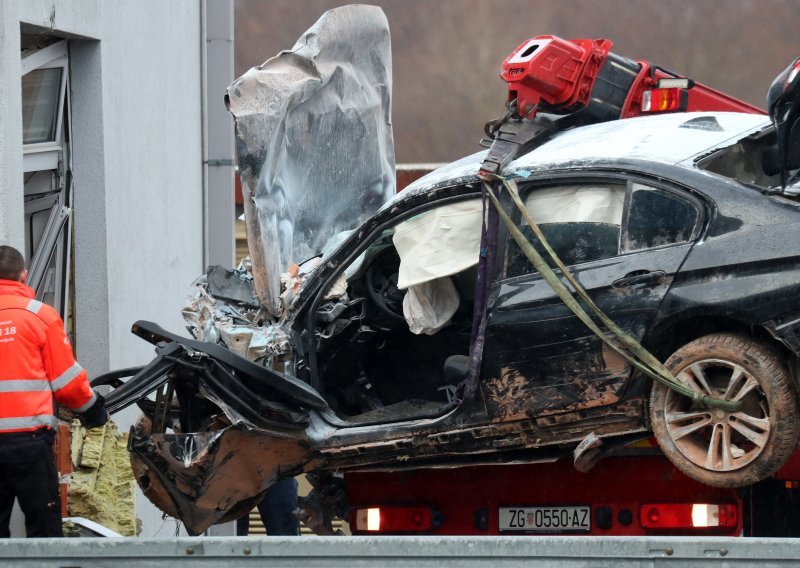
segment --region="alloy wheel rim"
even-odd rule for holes
[[[742,401],[742,407],[737,412],[728,412],[717,408],[693,407],[691,399],[670,390],[665,399],[665,421],[667,433],[680,453],[694,464],[710,471],[721,472],[735,471],[749,464],[763,452],[768,442],[772,428],[766,396],[756,378],[741,365],[722,359],[705,359],[690,364],[676,374],[695,391],[710,396],[732,401]]]

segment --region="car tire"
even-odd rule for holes
[[[795,450],[800,435],[797,392],[784,357],[768,346],[741,335],[720,333],[704,336],[678,349],[665,364],[675,375],[689,383],[693,390],[730,400],[743,400],[743,407],[735,413],[708,407],[693,407],[691,399],[657,383],[653,385],[650,400],[650,415],[652,430],[661,449],[674,465],[691,478],[708,485],[730,488],[743,487],[764,479],[781,467]]]

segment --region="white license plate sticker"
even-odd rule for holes
[[[499,532],[587,532],[591,530],[591,508],[587,506],[555,506],[551,507],[499,507]]]

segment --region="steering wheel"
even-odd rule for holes
[[[405,320],[402,305],[404,292],[397,288],[400,258],[393,246],[388,246],[374,256],[364,275],[364,280],[367,294],[373,305],[386,316],[395,321]]]

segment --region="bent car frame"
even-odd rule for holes
[[[463,464],[533,462],[568,456],[586,439],[600,454],[653,433],[665,454],[687,475],[713,485],[735,487],[755,482],[779,468],[796,448],[799,434],[796,359],[800,351],[800,243],[796,238],[800,206],[789,197],[770,194],[781,185],[780,176],[762,165],[777,136],[767,116],[732,113],[680,113],[584,126],[555,133],[503,169],[550,244],[600,308],[697,393],[739,403],[736,411],[717,410],[656,384],[607,347],[557,297],[502,226],[486,227],[487,207],[478,171],[485,153],[476,154],[431,173],[391,199],[376,214],[283,277],[278,315],[261,302],[247,263],[234,270],[213,267],[195,283],[183,312],[195,338],[178,337],[149,322],[136,322],[133,332],[156,346],[157,358],[146,367],[111,373],[93,382],[117,386],[106,398],[112,413],[136,402],[144,411],[129,444],[136,478],[144,493],[165,512],[181,519],[191,534],[246,513],[277,479],[303,472],[319,472],[318,499],[307,502],[313,527],[321,533],[341,505],[332,473],[348,469],[447,467]],[[500,193],[500,205],[529,237],[530,231],[506,193]],[[476,315],[485,309],[483,343],[476,346]],[[486,234],[494,232],[497,253],[485,260]]]

